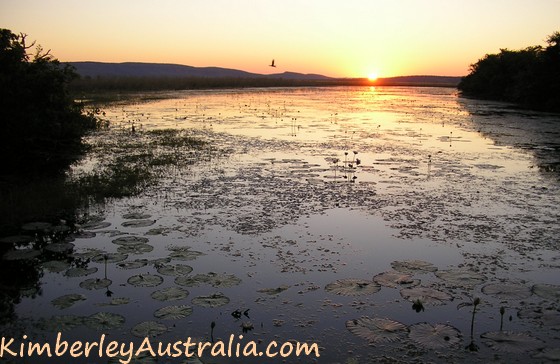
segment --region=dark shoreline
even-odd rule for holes
[[[366,78],[344,78],[310,79],[266,78],[198,77],[147,77],[125,76],[100,76],[95,78],[89,77],[83,77],[72,82],[70,88],[74,94],[85,93],[92,93],[112,91],[166,91],[189,90],[217,89],[238,88],[306,87],[366,86],[396,86],[419,87],[447,87],[456,88],[461,77],[427,76],[413,76],[382,78],[373,81]]]

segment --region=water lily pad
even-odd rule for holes
[[[450,269],[448,270],[442,270],[435,272],[436,276],[455,286],[461,287],[465,287],[469,288],[484,282],[487,278],[482,274],[471,270],[463,269]]]
[[[74,267],[67,270],[64,275],[68,277],[80,277],[85,276],[96,273],[99,269],[96,267],[89,268],[79,267]]]
[[[393,320],[382,318],[376,318],[362,317],[359,319],[354,319],[346,322],[346,328],[352,333],[367,340],[372,344],[376,343],[395,342],[399,342],[405,337],[408,332],[408,328],[403,324]]]
[[[173,306],[167,306],[159,309],[155,311],[154,316],[159,319],[172,320],[184,318],[192,314],[192,307],[184,305],[175,305]]]
[[[35,240],[33,236],[25,235],[15,235],[11,236],[8,236],[0,238],[0,243],[13,244],[27,244],[32,242]]]
[[[419,260],[405,260],[403,261],[394,261],[390,264],[394,270],[405,273],[417,273],[430,272],[434,272],[439,269],[431,263],[425,261]]]
[[[95,290],[105,288],[111,285],[112,281],[109,279],[104,278],[102,279],[97,278],[92,278],[81,282],[79,285],[82,288],[90,290]]]
[[[105,261],[108,263],[114,263],[121,262],[127,259],[128,255],[121,252],[117,253],[105,253],[99,254],[91,258],[92,261],[98,263],[105,263]]]
[[[146,235],[164,235],[170,230],[169,228],[161,227],[159,228],[153,228],[149,230],[144,234]]]
[[[167,327],[163,324],[153,321],[146,321],[140,323],[136,325],[132,328],[131,333],[135,336],[143,338],[146,337],[155,337],[164,333],[167,332]]]
[[[526,319],[535,320],[544,326],[556,330],[560,330],[560,310],[554,309],[544,309],[541,307],[528,307],[518,311],[517,316],[521,319]]]
[[[157,220],[140,219],[142,220],[134,220],[126,221],[121,224],[121,226],[125,227],[129,227],[136,228],[145,227],[153,225],[156,221]]]
[[[144,259],[138,259],[133,261],[123,262],[117,264],[118,267],[124,269],[137,269],[145,266],[148,264],[148,260]]]
[[[545,359],[551,361],[557,362],[560,361],[560,348],[548,348],[534,355],[533,358],[540,359]]]
[[[165,258],[160,258],[152,259],[148,260],[148,264],[151,264],[155,266],[156,267],[163,264],[167,264],[167,263],[171,262],[171,258],[167,257],[163,257]]]
[[[521,309],[517,312],[517,316],[521,319],[537,319],[542,317],[543,313],[543,309],[540,307],[529,307]]]
[[[506,300],[513,299],[524,299],[530,296],[532,293],[530,288],[524,285],[512,283],[491,283],[493,284],[488,284],[482,287],[482,292],[489,295],[494,296],[498,298]]]
[[[416,286],[420,284],[420,280],[412,278],[412,275],[401,272],[395,271],[389,271],[378,274],[372,278],[375,282],[383,286],[392,288],[401,287],[412,287]]]
[[[78,252],[73,252],[70,256],[77,259],[85,259],[83,260],[91,259],[96,256],[100,254],[104,254],[105,252],[99,249],[93,248],[88,248],[90,249],[85,249],[84,251],[77,253]]]
[[[105,235],[109,237],[121,236],[122,235],[126,235],[129,233],[115,229],[111,229],[113,230],[105,230],[97,231],[97,233]]]
[[[51,332],[61,332],[70,330],[83,325],[84,323],[84,318],[80,316],[72,315],[62,315],[58,316],[53,316],[47,319],[40,319],[37,325],[40,329]]]
[[[152,274],[138,274],[140,275],[135,275],[129,278],[127,281],[130,284],[137,287],[154,287],[159,285],[163,283],[163,279],[161,276]]]
[[[177,276],[186,275],[192,272],[194,270],[191,266],[183,264],[171,264],[169,265],[162,265],[158,266],[157,271],[159,273],[163,275],[173,276]]]
[[[330,283],[325,286],[325,290],[338,295],[351,296],[367,295],[372,294],[378,292],[382,287],[373,281],[371,281],[360,279],[349,278],[347,279],[343,279]]]
[[[87,231],[80,231],[70,234],[70,236],[74,239],[91,239],[97,236],[95,232]]]
[[[556,330],[560,330],[560,312],[559,310],[551,309],[546,309],[548,310],[544,310],[541,318],[541,322],[543,326]]]
[[[117,249],[118,252],[122,254],[132,254],[139,255],[151,252],[155,248],[151,245],[147,244],[137,244],[135,245],[119,246]]]
[[[152,298],[161,301],[166,301],[181,300],[185,298],[189,295],[189,291],[185,288],[172,286],[164,289],[153,292],[151,295]]]
[[[176,277],[174,281],[177,285],[189,287],[196,287],[207,282],[207,277],[204,275],[197,275],[197,277],[193,276],[180,276]]]
[[[92,230],[103,229],[108,227],[112,225],[111,224],[110,222],[102,221],[93,221],[83,224],[81,224],[80,227],[85,230]]]
[[[149,239],[145,238],[146,237],[134,236],[123,236],[112,240],[113,243],[118,245],[127,246],[131,245],[144,244],[149,242]]]
[[[237,285],[241,283],[241,279],[233,275],[214,273],[215,272],[210,272],[206,274],[198,274],[194,276],[180,276],[175,279],[175,283],[182,286],[192,287],[197,286],[200,284],[208,284],[216,288],[221,287],[231,287]]]
[[[459,330],[452,326],[444,324],[438,324],[432,325],[428,323],[418,323],[409,327],[409,338],[426,348],[433,349],[438,349],[449,348],[458,344],[461,340],[461,334]]]
[[[523,353],[544,348],[545,346],[543,342],[527,333],[523,332],[501,331],[497,331],[493,332],[487,332],[481,335],[481,338],[485,339],[484,342],[490,347],[498,351],[512,353]]]
[[[66,253],[72,251],[75,245],[71,243],[67,242],[65,243],[55,243],[47,245],[44,249],[51,252],[56,253]]]
[[[77,302],[81,301],[86,300],[86,296],[81,294],[67,294],[69,295],[64,295],[52,300],[51,303],[56,307],[60,309],[64,309],[68,308],[72,306]]]
[[[212,272],[210,272],[204,275],[195,275],[195,277],[203,276],[207,277],[205,282],[216,288],[223,287],[231,287],[241,284],[242,280],[234,275],[222,273],[223,274]]]
[[[24,249],[12,250],[7,252],[3,255],[3,259],[6,260],[10,261],[21,260],[30,260],[37,257],[41,255],[41,253],[39,250],[28,248],[30,249]]]
[[[553,300],[560,300],[560,285],[544,284],[535,284],[532,288],[532,292],[542,298]]]
[[[41,263],[41,267],[47,271],[50,272],[55,273],[59,273],[66,270],[70,267],[70,263],[66,261],[62,260],[50,260],[52,261],[48,261]]]
[[[49,230],[52,232],[61,233],[69,232],[71,230],[70,226],[66,225],[63,223],[63,224],[57,225],[51,226],[53,227]]]
[[[31,222],[23,225],[21,226],[22,230],[29,231],[47,231],[51,229],[52,228],[52,224],[47,222]]]
[[[27,286],[21,287],[19,293],[20,291],[21,296],[24,297],[36,298],[40,291],[38,286],[30,285],[32,286]]]
[[[69,243],[74,242],[76,239],[70,234],[65,237],[60,241],[58,242],[62,242]]]
[[[400,293],[402,297],[412,302],[419,301],[424,304],[432,304],[437,305],[442,304],[446,301],[452,300],[452,296],[445,292],[437,290],[432,288],[426,287],[415,287],[411,288],[406,288],[401,290]]]
[[[204,307],[209,307],[209,308],[222,306],[228,304],[231,300],[222,293],[218,292],[210,295],[200,296],[193,298],[191,302],[196,305]]]
[[[144,219],[148,219],[152,216],[149,214],[137,212],[132,212],[134,213],[128,213],[123,215],[122,218],[125,219],[137,219],[139,220]]]
[[[275,295],[281,293],[291,287],[287,285],[281,285],[281,286],[274,288],[268,288],[256,290],[258,291],[256,292],[263,293],[270,295]]]
[[[105,312],[99,312],[84,319],[85,325],[93,329],[101,332],[117,328],[122,326],[125,321],[125,317],[121,315],[113,313]]]

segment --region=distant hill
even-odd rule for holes
[[[234,69],[215,67],[197,67],[175,64],[145,63],[132,62],[118,63],[88,62],[67,62],[71,65],[74,66],[79,74],[84,77],[172,77],[189,77],[212,78],[275,78],[299,80],[327,80],[331,77],[315,74],[307,74],[288,72],[267,75],[248,72]]]
[[[72,87],[75,92],[121,91],[201,89],[225,88],[262,87],[286,87],[307,86],[311,87],[330,86],[420,86],[457,87],[461,77],[433,76],[406,76],[386,78],[371,81],[366,78],[333,78],[318,74],[305,74],[293,72],[287,72],[272,74],[258,74],[234,69],[214,67],[197,67],[174,64],[146,63],[133,62],[119,63],[87,62],[67,62],[75,67],[81,78],[72,82]]]

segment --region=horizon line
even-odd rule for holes
[[[306,73],[294,71],[286,71],[279,73],[259,73],[236,68],[217,66],[194,66],[180,63],[160,62],[130,61],[113,62],[101,61],[94,61],[90,60],[84,61],[64,61],[58,60],[62,63],[89,63],[112,64],[129,64],[164,65],[179,66],[197,68],[214,68],[238,71],[259,75],[267,76],[285,73],[290,73],[306,75],[316,75],[333,79],[368,79],[368,76],[342,76],[338,77],[330,76],[314,72]],[[461,78],[467,75],[449,75],[427,74],[407,74],[409,75],[387,76],[381,76],[376,79],[378,80],[405,77],[440,77]]]

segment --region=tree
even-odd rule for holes
[[[556,32],[547,38],[548,47],[535,46],[516,51],[501,49],[499,54],[488,54],[470,67],[469,75],[463,78],[458,87],[464,95],[487,99],[513,102],[530,108],[553,111],[560,111],[560,32]]]
[[[85,114],[82,106],[73,100],[68,90],[68,85],[77,75],[72,67],[61,63],[34,43],[27,45],[25,33],[17,35],[6,29],[0,29],[0,152],[4,161],[0,174],[19,174],[36,175],[57,173],[65,169],[84,151],[83,136],[96,126],[96,119],[93,114]],[[35,54],[31,57],[28,52],[35,48]]]

